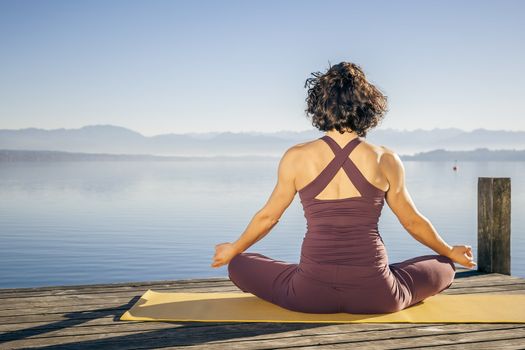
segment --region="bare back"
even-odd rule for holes
[[[296,168],[301,170],[296,173],[295,181],[296,189],[299,191],[316,178],[334,157],[334,153],[326,143],[319,139],[300,144],[296,146],[299,150],[297,159],[298,165]],[[368,181],[377,188],[383,191],[387,191],[389,187],[387,179],[383,173],[380,164],[381,157],[385,150],[383,147],[376,146],[363,140],[352,152],[349,157]],[[343,169],[340,169],[336,175],[326,187],[315,197],[318,199],[338,199],[362,196],[348,177]]]

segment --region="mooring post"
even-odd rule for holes
[[[511,247],[510,243],[511,219],[511,185],[510,178],[506,177],[478,177],[478,247],[477,270],[481,272],[492,273],[497,273],[510,275]]]

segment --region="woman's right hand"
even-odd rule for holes
[[[455,262],[468,268],[471,269],[477,265],[473,260],[473,256],[471,246],[467,245],[454,245],[449,257],[451,259]]]

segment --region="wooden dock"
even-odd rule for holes
[[[2,304],[0,319],[0,349],[36,348],[41,349],[143,349],[162,348],[217,349],[418,349],[426,348],[439,349],[525,349],[525,324],[439,324],[365,324],[235,323],[120,321],[120,316],[137,301],[146,290],[195,292],[226,291],[240,291],[228,278],[87,285],[34,288],[0,289]],[[525,279],[498,273],[484,273],[458,267],[454,283],[443,294],[480,293],[525,293]]]

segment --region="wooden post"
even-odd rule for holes
[[[497,273],[510,275],[510,251],[511,207],[511,185],[510,178],[506,177],[497,178],[487,177],[478,177],[478,256],[477,261],[478,271],[489,273]]]

